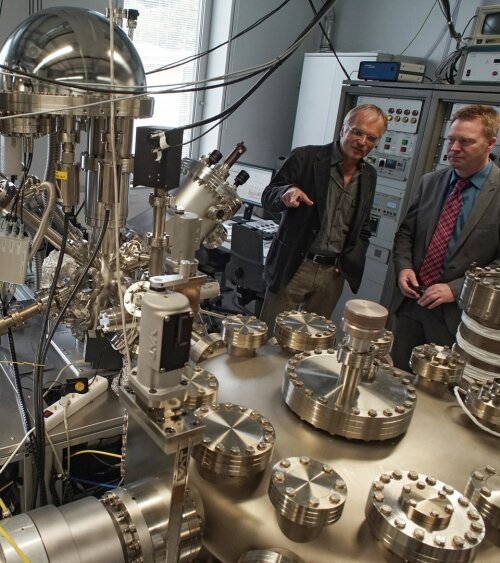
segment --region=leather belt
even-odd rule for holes
[[[331,266],[335,266],[339,264],[340,256],[328,256],[319,254],[315,254],[310,252],[307,254],[307,258],[315,263],[320,265]]]

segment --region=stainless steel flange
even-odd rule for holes
[[[392,331],[384,330],[382,335],[371,342],[375,350],[375,357],[382,359],[389,355],[391,351],[394,339]]]
[[[465,278],[461,293],[458,300],[458,304],[465,312],[468,315],[486,326],[492,326],[496,328],[500,327],[500,268],[487,268],[475,268],[467,272]]]
[[[389,474],[383,474],[372,484],[365,508],[365,516],[372,533],[385,547],[402,559],[420,563],[457,562],[463,563],[473,561],[485,534],[485,529],[482,517],[469,500],[452,487],[432,477],[420,474],[415,471],[404,471],[396,470]]]
[[[378,361],[374,361],[373,376],[370,380],[364,379],[360,381],[349,406],[345,408],[337,404],[342,387],[341,372],[343,365],[338,359],[334,349],[323,351],[305,352],[290,359],[287,365],[282,389],[285,402],[292,411],[315,427],[325,430],[331,434],[355,439],[370,440],[383,440],[395,437],[405,432],[409,425],[415,408],[416,400],[415,389],[408,378],[400,371]],[[366,356],[352,354],[350,360],[352,364],[362,365]]]
[[[412,352],[410,363],[411,368],[415,374],[427,381],[442,383],[446,385],[452,385],[459,382],[464,371],[465,363],[458,352],[452,351],[450,348],[441,346],[432,343],[415,347]]]
[[[225,353],[227,348],[220,334],[216,333],[212,333],[206,334],[199,332],[194,327],[191,337],[190,360],[195,363],[201,362],[211,357],[214,357]]]
[[[336,332],[336,328],[333,322],[315,313],[310,313],[303,311],[290,311],[279,314],[276,319],[274,334],[278,343],[285,350],[293,354],[305,351],[317,349],[326,349],[332,347],[334,344]]]
[[[221,481],[238,485],[245,483],[248,479],[263,472],[270,461],[275,439],[274,429],[268,420],[256,412],[244,406],[227,403],[200,407],[195,413],[205,426],[202,443],[195,447],[192,454],[197,463],[200,474],[209,481],[216,482]]]
[[[464,494],[468,497],[484,519],[487,529],[500,531],[500,472],[491,465],[479,468],[473,471],[467,483]]]
[[[240,556],[237,563],[304,563],[304,561],[298,556],[290,551],[279,548],[271,548],[273,549],[257,550],[252,550],[247,552]]]
[[[310,541],[318,537],[324,527],[333,524],[341,517],[347,495],[347,488],[345,482],[331,466],[305,456],[282,459],[274,465],[268,491],[269,497],[277,512],[279,525],[284,534],[293,541],[300,542]]]
[[[191,410],[194,410],[202,406],[216,402],[218,390],[218,380],[213,374],[204,369],[199,366],[186,365],[183,371],[181,383],[187,386],[186,395],[183,406]]]
[[[469,384],[465,398],[465,405],[480,422],[489,428],[496,430],[500,430],[500,378],[491,379],[482,384],[478,383]]]
[[[226,317],[222,322],[223,327],[222,334],[224,342],[227,344],[229,354],[235,356],[245,356],[250,357],[255,355],[256,349],[265,344],[267,337],[267,325],[254,316],[244,316],[239,314]]]

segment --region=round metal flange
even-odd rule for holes
[[[457,562],[464,563],[473,561],[485,534],[483,519],[467,498],[450,486],[430,476],[419,474],[415,471],[404,471],[396,470],[389,474],[383,474],[372,484],[365,508],[366,519],[373,535],[390,551],[405,560],[420,563]]]
[[[335,350],[331,349],[325,351],[305,352],[290,359],[287,365],[282,390],[284,399],[289,408],[303,420],[334,435],[338,435],[353,439],[370,440],[385,440],[399,435],[405,432],[409,425],[415,408],[416,400],[415,389],[404,373],[378,361],[374,361],[373,378],[361,380],[354,395],[352,404],[346,409],[339,408],[336,403],[342,386],[341,375],[342,364],[337,359]]]
[[[479,468],[473,471],[467,483],[464,494],[468,497],[484,519],[487,529],[492,529],[500,532],[500,471],[489,465],[487,466]]]
[[[464,370],[465,364],[459,353],[445,346],[441,346],[431,343],[418,346],[413,349],[410,361],[410,365],[414,373],[425,380],[450,385],[457,383],[461,378]]]
[[[200,407],[195,414],[205,426],[202,442],[193,449],[193,456],[197,463],[201,475],[208,480],[215,482],[221,481],[233,483],[238,485],[244,483],[248,478],[259,474],[264,471],[270,461],[275,439],[274,429],[268,420],[256,412],[244,406],[227,403]]]
[[[486,426],[494,430],[500,430],[500,378],[496,378],[492,380],[489,380],[482,384],[478,383],[473,383],[469,385],[464,402],[466,406],[479,421]]]
[[[272,549],[258,550],[252,550],[247,552],[240,556],[237,563],[305,563],[300,557],[288,550],[277,548],[270,548]]]
[[[225,353],[226,347],[221,335],[217,333],[204,334],[196,331],[194,328],[191,337],[190,360],[194,362],[195,364],[203,361],[209,358]]]
[[[497,328],[500,327],[500,268],[474,268],[466,273],[464,283],[458,301],[459,306],[463,309],[465,313],[479,322],[484,325]]]
[[[390,354],[392,347],[394,338],[392,332],[384,329],[383,334],[379,337],[371,341],[371,343],[374,348],[375,352],[375,358],[383,359]]]
[[[226,317],[222,322],[223,327],[222,332],[223,341],[227,344],[229,354],[235,356],[254,356],[257,348],[265,344],[267,337],[267,325],[254,316],[244,316],[240,314]]]
[[[188,409],[194,410],[202,406],[216,402],[219,384],[217,378],[211,373],[199,366],[186,365],[183,370],[181,384],[187,386],[186,395],[183,406]]]
[[[332,347],[334,344],[336,332],[336,328],[333,322],[315,313],[310,313],[303,311],[290,311],[279,314],[276,319],[274,334],[277,341],[284,350],[294,354],[299,352],[317,349],[326,349]]]
[[[305,456],[282,459],[274,465],[268,491],[269,497],[278,514],[278,522],[282,531],[289,539],[299,542],[311,541],[319,535],[324,527],[333,524],[341,517],[347,495],[347,488],[345,482],[331,466]]]
[[[141,305],[142,299],[144,295],[148,290],[150,286],[149,281],[140,281],[134,283],[128,287],[124,294],[124,306],[128,313],[137,318],[141,318]]]
[[[202,548],[202,540],[205,518],[203,505],[200,492],[190,483],[185,492],[181,528],[178,559],[179,563],[186,563],[190,561],[196,561],[199,554]]]

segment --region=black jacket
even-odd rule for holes
[[[272,213],[282,213],[279,229],[267,256],[265,271],[265,280],[269,290],[276,293],[289,282],[307,254],[320,228],[320,212],[325,208],[330,176],[333,143],[322,146],[310,146],[300,147],[292,151],[263,194],[262,201],[263,207]],[[376,185],[376,172],[374,167],[362,160],[357,209],[340,258],[340,267],[354,294],[358,291],[363,273],[366,253],[370,236],[369,221]],[[292,185],[298,185],[314,203],[311,207],[303,203],[297,208],[287,208],[281,201],[281,196]]]

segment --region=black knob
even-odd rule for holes
[[[234,185],[237,186],[243,185],[249,178],[251,176],[245,170],[241,170],[237,175],[234,180]]]
[[[219,150],[215,149],[208,156],[208,161],[210,165],[213,165],[217,163],[221,160],[222,156],[222,154]]]

